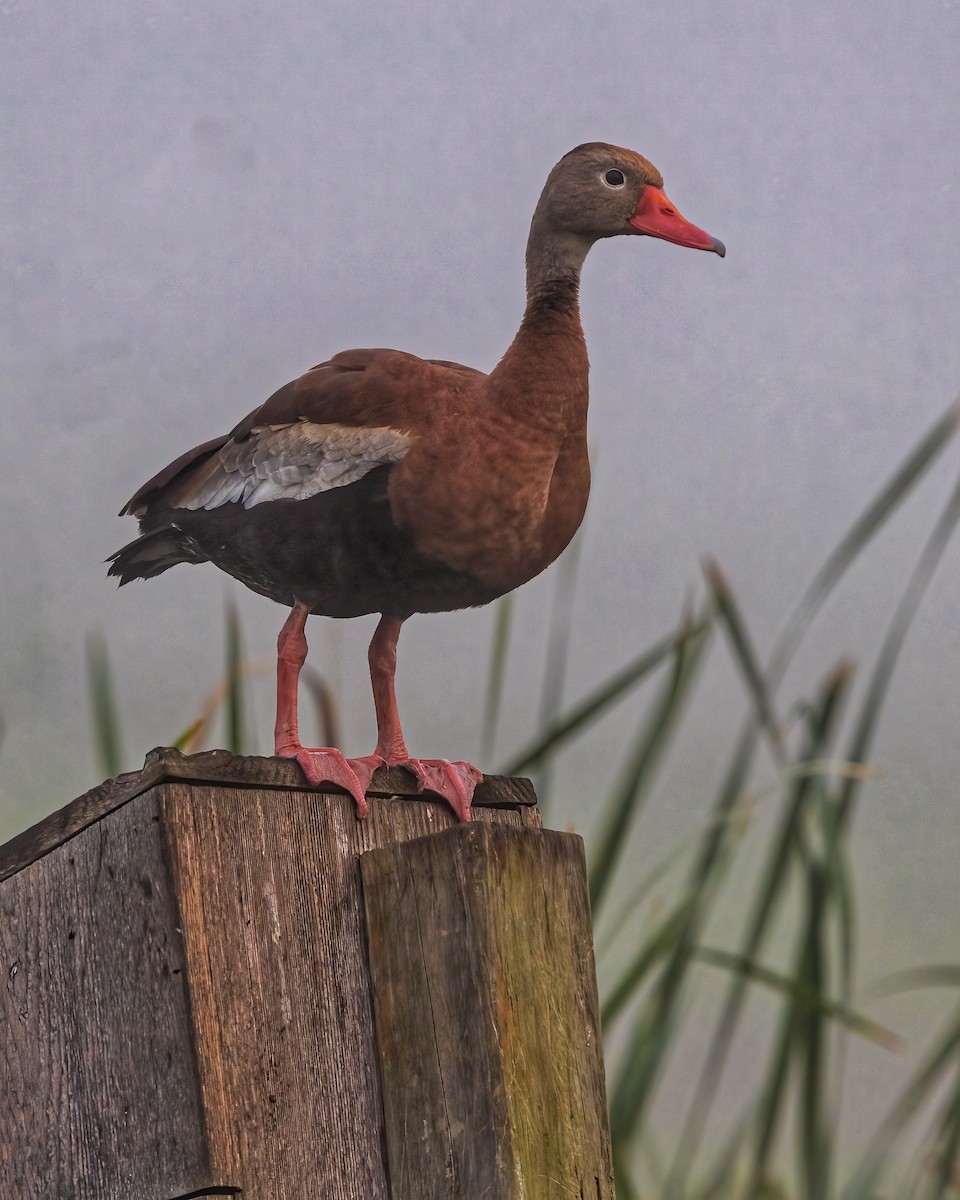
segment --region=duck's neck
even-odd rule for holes
[[[527,423],[570,434],[585,429],[588,393],[588,360],[579,309],[580,270],[590,244],[578,239],[546,235],[540,230],[535,216],[526,253],[526,308],[518,333],[490,378],[506,406]]]

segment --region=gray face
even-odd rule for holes
[[[584,237],[591,241],[630,232],[628,221],[635,211],[646,184],[662,188],[663,181],[659,171],[646,159],[630,150],[601,143],[589,143],[569,152],[553,169],[544,188],[537,211],[557,231]]]

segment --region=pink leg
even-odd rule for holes
[[[378,742],[372,758],[378,765],[401,766],[410,771],[418,781],[421,791],[435,792],[448,801],[460,820],[470,820],[472,796],[483,775],[478,769],[465,762],[411,759],[404,741],[395,694],[396,648],[402,622],[399,618],[383,615],[369,647],[368,655],[378,727]]]
[[[278,756],[296,759],[310,783],[318,786],[324,783],[334,783],[349,792],[355,800],[358,817],[363,818],[367,812],[365,793],[376,765],[372,760],[347,760],[338,749],[330,748],[306,749],[300,744],[298,728],[298,679],[308,651],[304,628],[310,609],[297,600],[278,638],[277,699],[277,713],[275,731],[275,752]]]

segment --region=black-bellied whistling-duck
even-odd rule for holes
[[[485,604],[533,578],[557,558],[582,523],[590,482],[586,435],[588,363],[578,304],[580,271],[588,250],[598,238],[640,233],[724,256],[724,245],[683,218],[666,197],[660,172],[638,153],[602,143],[586,143],[567,154],[550,173],[532,220],[526,255],[526,308],[518,334],[491,374],[384,348],[343,351],[283,387],[230,432],[187,452],[140,488],[121,512],[139,517],[141,536],[112,556],[110,571],[122,583],[154,576],[179,563],[211,562],[256,591],[292,609],[278,640],[278,698],[274,752],[297,760],[311,783],[333,782],[352,793],[360,816],[366,812],[365,792],[378,765],[400,765],[413,772],[422,789],[443,795],[465,821],[480,772],[468,763],[411,759],[404,742],[394,691],[397,638],[409,615]],[[368,651],[379,737],[373,754],[349,761],[336,748],[304,749],[298,737],[297,685],[307,650],[304,628],[308,614],[347,617],[382,614]]]

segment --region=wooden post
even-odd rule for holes
[[[442,804],[415,798],[405,771],[377,773],[368,820],[358,823],[348,796],[305,789],[295,763],[211,753],[188,758],[164,749],[150,754],[142,772],[109,781],[0,849],[0,1200],[161,1200],[237,1194],[258,1200],[397,1200],[613,1197],[591,942],[579,838],[541,831],[529,783],[492,777],[477,790],[474,824],[460,827]]]
[[[464,827],[364,854],[361,860],[393,1200],[454,1200],[459,1197],[581,1197],[591,1200],[612,1196],[599,1021],[584,861],[580,839],[567,834],[486,824]]]

